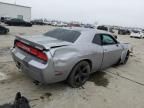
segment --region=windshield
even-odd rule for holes
[[[50,31],[44,34],[46,36],[58,39],[59,40],[61,40],[74,43],[78,38],[79,37],[81,33],[77,31],[72,30],[60,29],[57,29]]]

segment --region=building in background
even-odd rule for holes
[[[0,18],[6,17],[9,18],[17,18],[22,19],[26,21],[30,21],[31,19],[31,7],[18,5],[14,4],[0,2]]]

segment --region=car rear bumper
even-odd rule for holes
[[[31,55],[25,55],[23,51],[18,49],[19,48],[15,48],[13,49],[12,49],[11,53],[14,61],[15,61],[17,67],[22,70],[22,72],[26,74],[26,75],[32,79],[45,84],[58,82],[63,80],[62,77],[56,76],[56,72],[55,72],[53,64],[51,60],[49,60],[50,61],[46,64],[43,64],[36,61],[35,61]],[[50,59],[50,57],[48,58]]]
[[[22,70],[23,74],[24,73],[28,76],[34,80],[36,80],[42,83],[46,83],[46,82],[43,76],[43,70],[35,67],[31,65],[25,60],[23,60],[13,53],[12,54],[13,59],[15,62],[17,67]]]
[[[26,62],[22,61],[13,54],[12,56],[15,62],[17,67],[22,70],[22,72],[26,74],[28,76],[34,80],[36,80],[42,83],[45,83],[45,81],[43,77],[42,70],[36,68],[27,64]]]

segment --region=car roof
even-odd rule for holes
[[[64,27],[64,29],[72,30],[82,32],[95,32],[97,34],[101,33],[104,34],[108,34],[113,35],[111,33],[103,30],[93,29],[89,28],[77,27]]]
[[[81,36],[77,39],[75,43],[80,43],[84,42],[82,43],[87,42],[91,42],[93,39],[96,33],[97,34],[106,34],[113,35],[111,33],[106,31],[94,29],[87,28],[77,27],[66,27],[65,29],[65,27],[62,29],[71,30],[77,31],[81,33]]]

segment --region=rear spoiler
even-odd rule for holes
[[[48,51],[50,49],[48,49],[42,45],[28,40],[24,38],[19,35],[14,36],[16,37],[15,41],[20,41],[26,44],[36,48],[40,50],[44,50]]]

